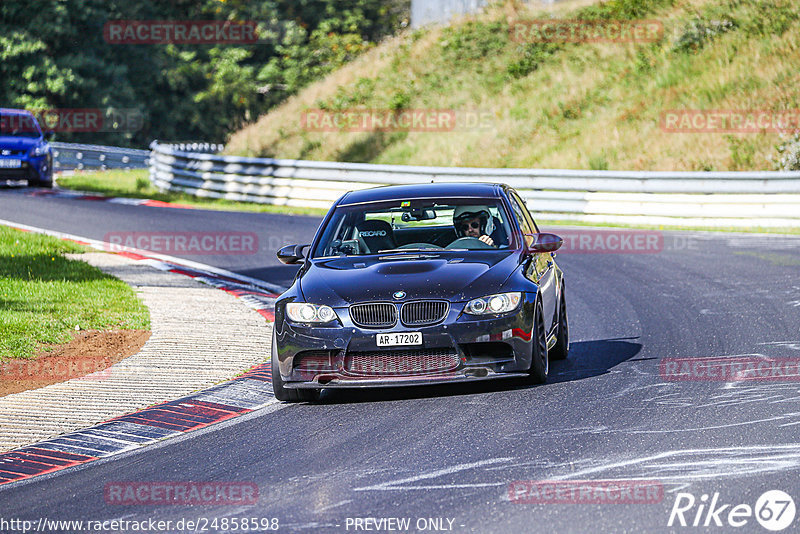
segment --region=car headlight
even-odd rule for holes
[[[49,145],[45,144],[33,148],[30,153],[32,157],[40,157],[46,155],[49,151]]]
[[[294,322],[305,323],[327,323],[339,318],[331,307],[324,305],[319,305],[307,303],[301,303],[294,302],[286,304],[286,312],[289,319]]]
[[[505,293],[490,295],[472,300],[468,302],[465,308],[465,312],[474,315],[480,315],[497,314],[509,312],[517,308],[521,300],[522,292],[510,292]]]

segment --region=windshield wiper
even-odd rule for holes
[[[406,260],[429,259],[438,258],[441,256],[438,254],[425,254],[415,253],[413,254],[398,254],[383,256],[379,256],[377,260]]]
[[[396,248],[394,249],[387,249],[378,251],[379,254],[386,253],[393,253],[414,252],[425,252],[445,250],[441,248]]]

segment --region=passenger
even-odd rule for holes
[[[496,245],[491,235],[494,229],[493,218],[487,206],[472,205],[466,205],[455,208],[453,216],[453,222],[458,238],[471,237],[478,239],[486,244],[496,248]]]

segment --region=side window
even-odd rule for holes
[[[521,230],[525,234],[530,234],[535,233],[530,223],[529,219],[525,215],[526,209],[520,205],[518,197],[515,195],[511,195],[510,200],[511,206],[515,213],[515,216],[519,222]],[[525,237],[524,239],[528,246],[532,245],[532,238]]]
[[[513,196],[519,203],[524,213],[525,218],[527,221],[529,226],[533,229],[533,233],[539,233],[538,227],[532,217],[529,210],[527,209],[527,205],[525,201],[514,191]]]

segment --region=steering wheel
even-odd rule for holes
[[[455,240],[449,244],[445,247],[446,249],[465,248],[470,250],[481,249],[495,249],[495,247],[491,246],[477,238],[473,237],[462,237]]]

